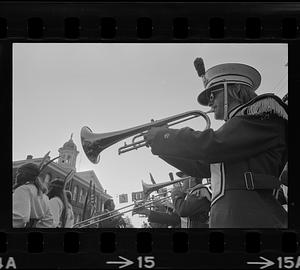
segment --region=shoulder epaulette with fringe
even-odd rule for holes
[[[258,96],[253,99],[247,103],[238,108],[235,112],[231,117],[235,116],[246,115],[258,115],[275,114],[280,117],[288,121],[288,117],[287,106],[280,98],[273,94],[264,94],[259,96]]]

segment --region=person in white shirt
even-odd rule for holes
[[[66,219],[65,228],[72,228],[74,224],[74,216],[73,209],[71,203],[72,193],[70,191],[66,191],[67,203],[67,209],[66,213],[67,215]]]
[[[50,209],[49,204],[49,200],[46,194],[47,190],[47,186],[43,183],[41,175],[40,176],[41,171],[39,167],[33,163],[28,163],[19,167],[16,176],[16,183],[13,189],[12,222],[13,228],[30,228],[34,227],[39,228],[44,228],[53,227],[53,218]]]
[[[65,187],[65,184],[63,180],[59,178],[57,178],[50,182],[48,195],[49,199],[49,202],[50,210],[53,216],[53,221],[55,229],[57,227],[61,228],[65,227],[67,215],[67,200],[64,187]]]

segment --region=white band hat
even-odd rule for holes
[[[255,92],[259,86],[261,82],[261,76],[259,72],[254,68],[248,65],[237,63],[229,63],[217,65],[205,71],[204,64],[202,58],[197,58],[194,62],[194,64],[199,76],[202,78],[205,90],[200,93],[197,99],[201,105],[208,106],[209,100],[210,92],[215,89],[220,85],[225,84],[223,83],[241,84],[249,86]]]

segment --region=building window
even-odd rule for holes
[[[102,209],[101,210],[102,207],[102,200],[100,195],[98,202],[98,209],[101,213]]]
[[[103,211],[103,201],[101,197],[100,200],[100,211]]]
[[[83,197],[82,202],[83,203],[85,203],[87,194],[85,190],[83,190],[83,194],[82,199]]]
[[[80,189],[79,196],[79,201],[81,204],[82,201],[83,189]]]
[[[97,211],[98,208],[98,196],[95,196],[95,207]]]
[[[85,189],[82,188],[80,191],[79,200],[80,203],[84,203],[85,202],[85,198],[86,194]]]
[[[72,197],[73,201],[76,201],[78,188],[76,187],[78,186],[75,186],[73,192],[73,196]]]

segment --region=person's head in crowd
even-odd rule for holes
[[[33,163],[27,163],[18,168],[16,174],[16,184],[19,186],[24,184],[27,182],[33,183],[36,178],[39,174],[39,169],[37,165]]]
[[[202,178],[190,177],[189,180],[184,180],[182,183],[182,189],[183,191],[187,191],[191,188],[197,185],[197,184],[201,184],[202,182]],[[189,177],[187,174],[181,171],[180,171],[176,173],[177,176],[181,178],[184,178]]]
[[[65,184],[63,179],[59,178],[55,178],[54,180],[49,183],[49,191],[47,195],[48,195],[49,199],[56,197],[60,198],[64,206],[61,218],[63,227],[66,220],[66,214],[67,200],[65,189]]]
[[[50,199],[56,196],[56,197],[60,197],[62,193],[64,197],[66,197],[64,187],[64,183],[63,179],[59,178],[55,178],[54,180],[49,183],[49,190],[48,195],[49,199]]]
[[[40,170],[38,166],[36,164],[32,163],[26,163],[18,168],[16,174],[16,180],[15,184],[13,188],[15,189],[20,186],[28,183],[29,184],[33,184],[35,185],[37,189],[39,194],[42,193],[46,193],[47,191],[47,187],[43,182],[41,177],[40,176]]]
[[[109,199],[105,201],[104,206],[104,210],[113,211],[115,209],[115,205],[113,199]]]

